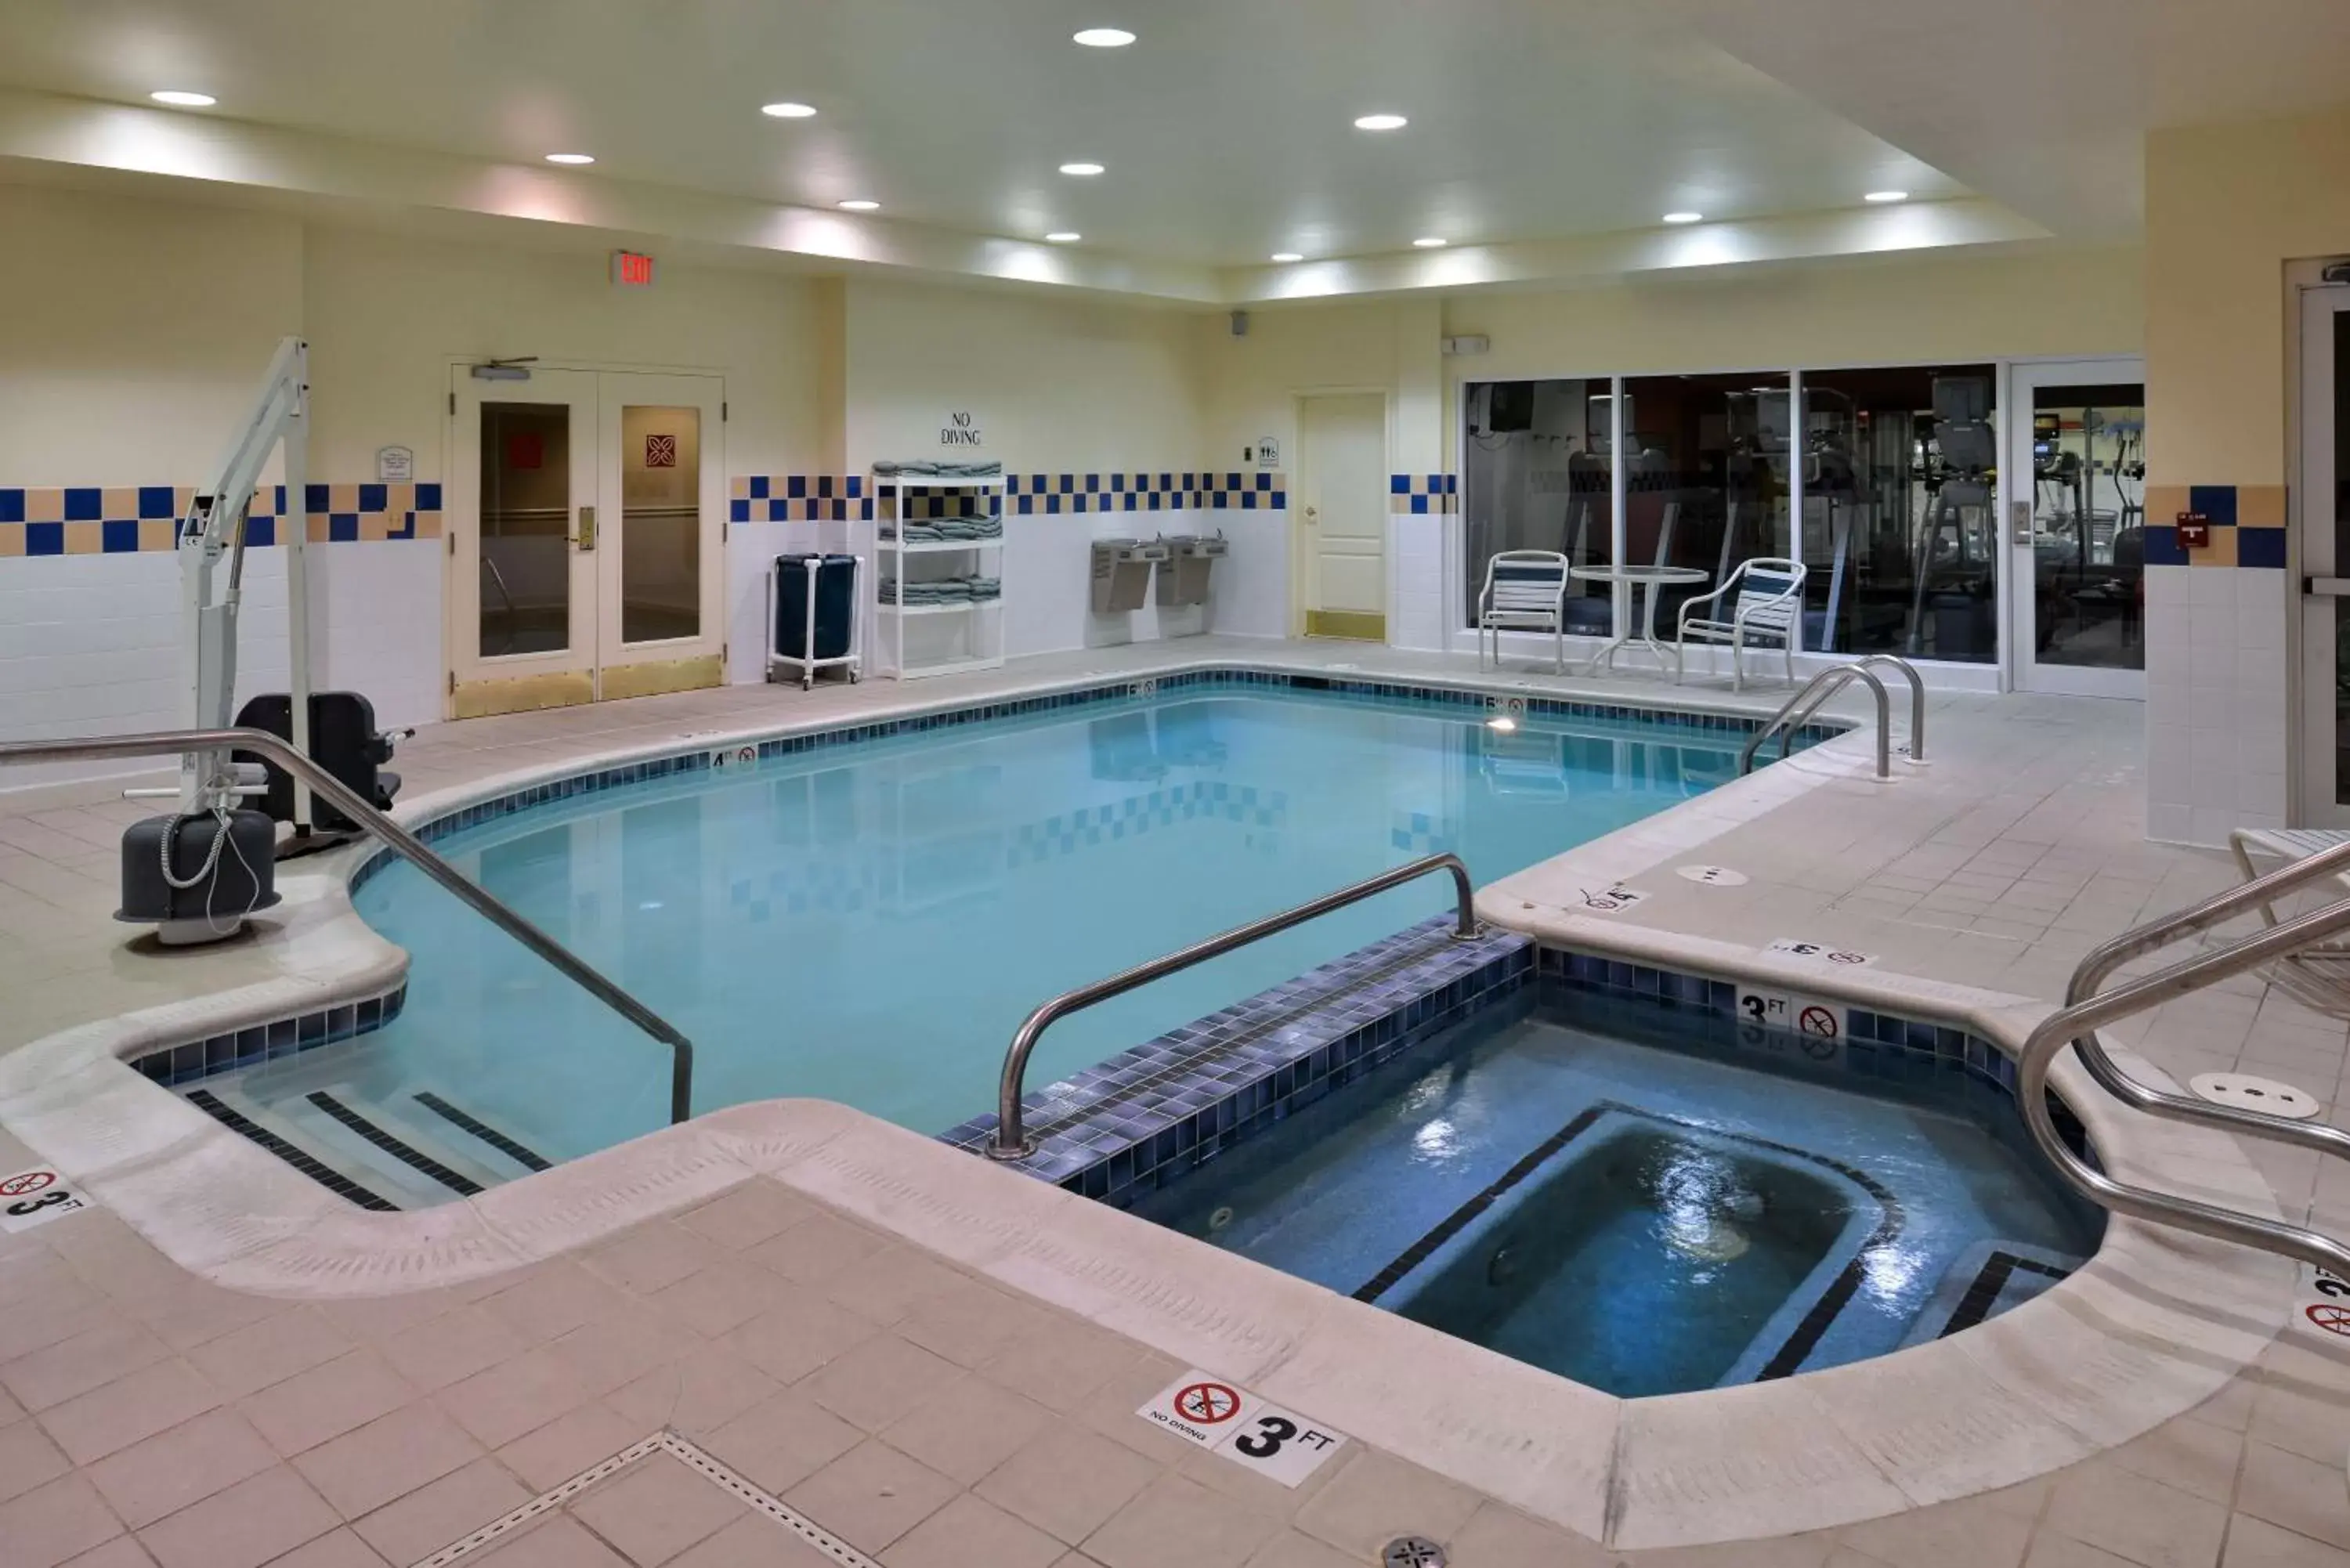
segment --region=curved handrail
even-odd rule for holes
[[[280,736],[256,728],[235,728],[148,732],[57,741],[0,742],[0,765],[36,761],[86,760],[239,751],[260,753],[307,783],[314,794],[328,802],[360,831],[369,834],[641,1030],[671,1048],[671,1123],[690,1119],[693,1047],[685,1035],[523,917],[463,876],[398,823]]]
[[[1792,748],[1793,734],[1837,691],[1855,679],[1869,686],[1875,699],[1877,777],[1881,780],[1890,778],[1889,701],[1883,681],[1861,663],[1839,665],[1819,672],[1762,727],[1750,736],[1739,755],[1739,772],[1742,776],[1752,772],[1756,753],[1774,732],[1783,738],[1782,760]]]
[[[1456,898],[1456,940],[1477,935],[1472,887],[1465,865],[1456,854],[1441,853],[1419,859],[1326,894],[1306,903],[1235,929],[1053,998],[1034,1010],[1019,1026],[1004,1059],[999,1087],[999,1126],[985,1152],[999,1161],[1022,1158],[1035,1151],[1035,1143],[1025,1136],[1021,1099],[1027,1063],[1045,1030],[1063,1017],[1315,918],[1442,869],[1453,878]]]
[[[1926,689],[1920,673],[1908,660],[1892,654],[1880,652],[1867,655],[1852,662],[1860,667],[1890,666],[1906,677],[1911,688],[1911,714],[1908,760],[1913,763],[1926,763]]]
[[[2047,1103],[2047,1081],[2056,1054],[2067,1044],[2075,1044],[2098,1085],[2152,1114],[2248,1131],[2335,1154],[2350,1154],[2350,1137],[2332,1127],[2190,1102],[2147,1089],[2121,1073],[2094,1039],[2097,1028],[2285,956],[2350,929],[2350,899],[2344,900],[2061,1009],[2043,1021],[2028,1036],[2019,1058],[2016,1097],[2033,1141],[2058,1173],[2092,1200],[2116,1212],[2284,1255],[2350,1278],[2350,1248],[2306,1227],[2244,1213],[2120,1181],[2074,1154],[2057,1133]],[[2268,883],[2267,893],[2278,890],[2271,878],[2262,878],[2155,926],[2185,928],[2179,921]],[[2137,942],[2163,943],[2133,931],[2106,946],[2149,951]]]

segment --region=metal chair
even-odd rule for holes
[[[1517,550],[1498,552],[1491,557],[1479,602],[1477,624],[1481,670],[1485,667],[1487,633],[1492,634],[1492,664],[1500,664],[1500,632],[1504,629],[1548,631],[1555,637],[1555,672],[1564,672],[1565,607],[1568,586],[1568,557],[1556,551]]]
[[[1774,639],[1783,651],[1789,685],[1794,684],[1793,654],[1799,634],[1802,591],[1808,569],[1799,561],[1783,557],[1752,557],[1741,562],[1718,589],[1686,601],[1681,605],[1676,647],[1676,683],[1685,679],[1687,648],[1692,639],[1704,643],[1729,646],[1732,653],[1733,690],[1743,690],[1742,654],[1753,638]],[[1723,601],[1735,593],[1728,619],[1720,618]]]

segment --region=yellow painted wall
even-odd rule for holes
[[[149,483],[192,484],[214,462],[254,395],[282,336],[302,329],[303,229],[295,219],[226,209],[0,184],[0,483],[33,485]]]
[[[2147,142],[2148,448],[2152,476],[2158,483],[2288,483],[2286,435],[2289,399],[2286,343],[2295,329],[2284,269],[2293,260],[2350,255],[2350,110],[2312,119],[2158,131]]]

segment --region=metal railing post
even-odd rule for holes
[[[1863,663],[1840,665],[1818,673],[1763,725],[1751,735],[1739,754],[1739,773],[1742,776],[1752,771],[1756,753],[1774,732],[1782,738],[1782,761],[1792,753],[1794,735],[1843,684],[1859,679],[1872,690],[1876,714],[1876,770],[1878,780],[1890,778],[1889,703],[1884,683]],[[1918,700],[1922,704],[1922,687]]]
[[[414,836],[313,760],[274,733],[248,727],[211,730],[145,732],[53,742],[0,742],[0,765],[35,761],[92,760],[181,754],[194,752],[252,752],[265,755],[307,784],[314,794],[328,802],[360,831],[375,838],[646,1033],[670,1046],[672,1052],[671,1123],[690,1119],[693,1047],[685,1035],[523,917],[464,877]]]
[[[1035,1145],[1025,1135],[1021,1100],[1028,1061],[1045,1031],[1059,1019],[1211,959],[1440,870],[1449,871],[1454,883],[1456,902],[1454,940],[1478,935],[1471,883],[1465,865],[1456,855],[1445,853],[1421,858],[1320,897],[1306,903],[1218,935],[1053,998],[1034,1010],[1019,1026],[1004,1059],[999,1085],[999,1126],[986,1153],[997,1160],[1017,1159],[1034,1152]]]

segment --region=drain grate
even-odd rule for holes
[[[1390,1541],[1383,1550],[1381,1560],[1384,1568],[1446,1568],[1448,1558],[1444,1548],[1439,1543],[1425,1537],[1405,1536]]]

